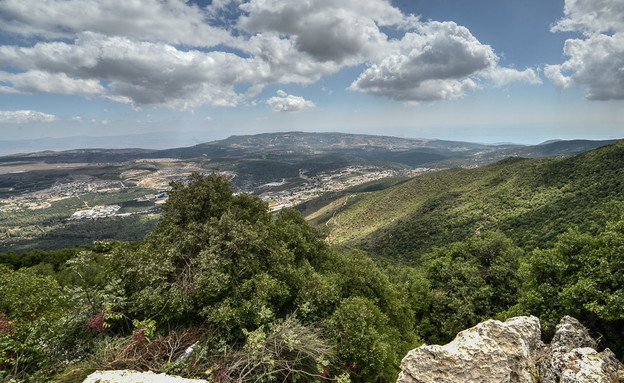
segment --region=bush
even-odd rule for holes
[[[404,355],[400,352],[402,340],[398,330],[392,326],[387,316],[370,300],[364,297],[351,297],[344,299],[329,320],[330,327],[337,343],[337,353],[340,360],[339,365],[346,366],[349,372],[355,381],[367,382],[378,381],[395,381],[399,371],[398,367],[401,359]]]
[[[579,233],[571,230],[560,236],[554,248],[533,251],[523,264],[521,270],[523,278],[522,294],[517,305],[511,311],[515,313],[531,313],[539,316],[546,331],[552,332],[561,317],[565,315],[571,315],[577,318],[593,331],[600,333],[611,341],[610,347],[620,354],[624,352],[624,338],[621,331],[624,321],[624,273],[624,214],[620,213],[618,217],[607,223],[601,232],[595,235]]]
[[[423,256],[423,268],[430,285],[430,291],[424,300],[428,302],[428,307],[424,313],[420,327],[421,335],[430,343],[445,343],[453,339],[458,332],[502,312],[515,303],[519,295],[520,282],[518,268],[523,252],[501,233],[489,232],[464,241],[452,244],[445,248],[438,248],[432,252]]]

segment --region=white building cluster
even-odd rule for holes
[[[121,207],[118,205],[109,205],[105,206],[101,205],[102,206],[96,206],[90,209],[77,211],[70,216],[70,220],[80,220],[93,219],[105,217],[114,216]]]

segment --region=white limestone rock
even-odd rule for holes
[[[600,353],[596,351],[597,343],[593,340],[584,326],[574,318],[567,316],[560,321],[555,330],[555,334],[550,345],[545,351],[537,366],[541,383],[624,383],[624,367],[610,350],[606,349]]]
[[[489,320],[459,333],[453,341],[446,345],[425,345],[410,351],[401,364],[402,371],[397,381],[399,383],[459,382],[472,383],[490,382],[495,383],[533,383],[532,376],[535,355],[542,347],[540,325],[537,317],[514,317],[504,322]]]
[[[189,379],[162,374],[158,374],[151,372],[140,372],[128,370],[117,370],[115,371],[97,371],[89,375],[83,383],[208,383],[208,381],[200,379]]]

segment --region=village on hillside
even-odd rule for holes
[[[58,183],[51,187],[34,192],[11,196],[0,200],[0,212],[12,212],[24,210],[46,209],[54,202],[73,197],[79,197],[92,194],[111,194],[130,189],[144,188],[154,192],[136,197],[135,202],[144,202],[151,201],[155,206],[166,202],[168,185],[172,181],[185,181],[192,172],[200,169],[186,169],[182,172],[176,172],[172,169],[166,169],[153,173],[134,173],[122,180],[102,180],[94,177],[80,176]],[[274,212],[286,207],[291,207],[317,197],[327,192],[338,191],[353,186],[388,177],[406,176],[411,177],[431,171],[429,168],[390,170],[379,167],[354,165],[335,171],[319,173],[309,177],[305,169],[299,170],[299,176],[272,182],[258,186],[252,192],[268,203],[270,212]],[[108,205],[88,206],[69,212],[67,218],[76,221],[136,214],[141,212],[125,213],[118,204],[106,204]],[[219,172],[234,178],[236,174],[232,172]]]

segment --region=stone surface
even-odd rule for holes
[[[464,382],[471,383],[624,383],[624,366],[608,348],[601,352],[596,351],[597,343],[576,319],[566,316],[560,322],[550,345],[546,346],[541,342],[539,320],[535,317],[520,317],[512,318],[504,322],[489,320],[467,330],[460,332],[454,340],[445,346],[426,345],[410,351],[401,364],[401,370],[397,383]]]
[[[582,383],[624,383],[624,367],[610,350],[606,349],[600,353],[596,351],[597,344],[591,337],[585,328],[574,318],[566,316],[561,321],[556,328],[554,337],[549,347],[545,349],[543,355],[537,364],[537,368],[541,383],[571,383],[575,382]]]
[[[126,370],[120,370],[116,371],[97,371],[88,376],[83,383],[209,383],[205,380],[197,379],[188,379],[166,375],[167,374],[156,374],[152,372],[141,372]]]
[[[597,348],[597,343],[592,339],[587,330],[577,319],[565,315],[555,329],[555,333],[550,346],[551,352],[562,352],[566,353],[576,348],[588,347],[595,349]]]
[[[532,383],[534,357],[543,346],[540,339],[541,334],[538,317],[530,317],[517,317],[504,322],[489,320],[467,330],[461,331],[452,342],[444,346],[434,345],[426,345],[410,351],[401,364],[402,371],[397,381],[401,383],[468,382]]]

